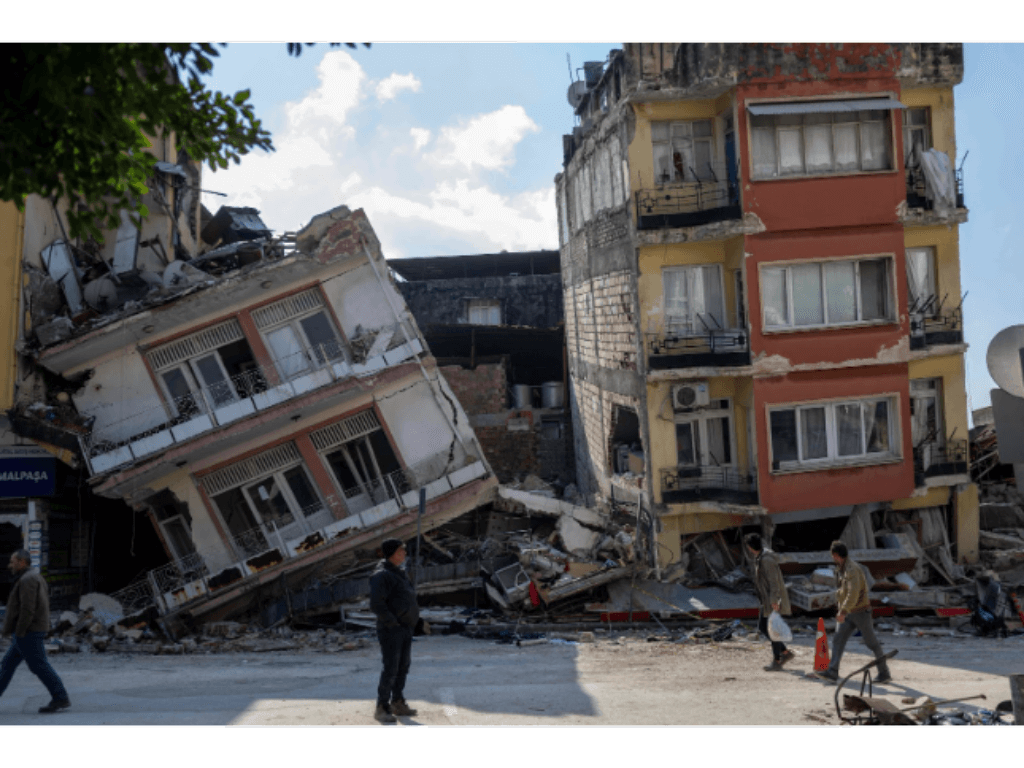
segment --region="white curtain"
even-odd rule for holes
[[[770,268],[761,271],[762,291],[764,298],[764,305],[765,322],[768,327],[786,327],[791,325],[789,317],[786,284],[786,269]]]
[[[300,343],[293,329],[289,326],[284,326],[267,334],[267,340],[275,359],[276,365],[288,381],[308,369],[309,365]]]
[[[800,408],[800,415],[802,446],[802,460],[826,458],[828,454],[826,424],[826,416],[824,407]]]
[[[856,403],[835,405],[835,413],[838,438],[838,456],[855,456],[864,453],[862,442],[862,430],[861,403]]]
[[[798,326],[813,325],[819,325],[824,323],[824,312],[823,307],[820,265],[814,264],[796,265],[790,267],[792,274],[794,316],[794,324]]]
[[[856,321],[856,305],[855,268],[853,262],[835,262],[825,264],[826,295],[828,307],[828,322],[833,323],[843,323]]]
[[[934,275],[930,250],[925,248],[906,249],[906,257],[909,293],[908,298],[911,306],[917,305],[918,312],[924,303],[935,293],[934,280]]]
[[[864,432],[866,436],[866,452],[871,453],[885,453],[890,451],[888,416],[888,401],[882,400],[871,403],[864,403]]]

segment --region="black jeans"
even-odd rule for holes
[[[394,627],[377,627],[377,636],[381,647],[383,667],[378,686],[377,704],[386,706],[391,701],[404,699],[404,688],[411,661],[411,649],[413,630],[402,625]]]
[[[771,645],[774,660],[779,662],[786,651],[786,647],[784,643],[772,640]],[[759,619],[758,628],[761,634],[767,638],[771,639],[768,630],[768,616],[761,616]]]
[[[0,696],[6,690],[16,669],[24,660],[29,669],[39,678],[55,701],[68,701],[68,695],[60,678],[48,662],[43,644],[45,632],[28,632],[22,637],[11,636],[11,644],[0,665]]]

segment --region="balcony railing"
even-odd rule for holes
[[[945,310],[937,310],[933,308],[934,302],[928,302],[919,312],[915,306],[910,312],[910,349],[917,350],[944,344],[963,344],[963,323],[962,308],[958,307]]]
[[[750,364],[749,340],[745,331],[730,329],[706,329],[699,331],[670,327],[668,331],[646,334],[649,355],[648,368],[654,370],[693,367],[716,366],[741,366]]]
[[[662,502],[668,504],[701,501],[723,501],[738,504],[758,504],[758,495],[756,477],[753,473],[743,472],[733,467],[711,466],[686,466],[661,470]]]
[[[81,437],[80,442],[92,474],[102,473],[190,440],[209,431],[349,377],[363,375],[403,361],[420,353],[423,348],[418,339],[413,340],[368,359],[362,364],[350,364],[334,350],[326,348],[296,353],[294,360],[282,359],[276,362],[282,373],[278,376],[258,366],[213,385],[199,387],[183,397],[166,401],[168,405],[139,411]],[[154,411],[161,419],[158,425],[134,432],[131,425],[153,421]],[[272,386],[268,382],[282,378],[282,383]],[[176,415],[167,419],[168,409]],[[290,377],[284,376],[286,371],[293,371]],[[128,433],[128,438],[114,437]]]
[[[914,448],[914,463],[916,486],[923,487],[927,478],[967,475],[969,471],[968,450],[968,441],[964,439],[924,443]]]
[[[678,182],[668,182],[655,189],[644,189],[636,192],[637,228],[641,230],[654,229],[688,227],[720,221],[742,218],[739,194],[738,175],[729,173],[725,164],[712,164],[699,174],[702,178],[696,181]]]
[[[919,162],[905,167],[907,198],[907,204],[909,208],[917,208],[928,210],[934,210],[933,201],[927,197],[926,193],[924,172]],[[958,209],[965,208],[964,193],[963,168],[955,169],[954,174],[956,189],[956,205]]]

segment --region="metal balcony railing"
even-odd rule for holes
[[[754,474],[731,467],[715,466],[685,466],[661,470],[662,503],[680,503],[705,500],[714,500],[727,501],[740,504],[756,504],[758,500],[757,480]]]
[[[685,227],[732,219],[741,219],[738,172],[730,173],[726,164],[710,164],[699,173],[690,168],[690,174],[696,181],[666,182],[653,189],[638,190],[635,194],[638,230]]]
[[[906,165],[905,171],[908,208],[918,208],[926,210],[933,210],[934,206],[932,201],[926,196],[925,175],[920,162]],[[960,209],[965,208],[963,170],[962,166],[954,170],[954,175],[956,187],[956,207]]]
[[[918,487],[922,486],[927,478],[961,475],[967,475],[969,470],[968,451],[968,443],[967,439],[926,442],[915,447],[913,451],[915,475]]]
[[[912,307],[910,311],[910,349],[915,350],[945,344],[963,344],[963,315],[961,306],[948,309],[935,308],[935,296],[932,299],[924,303],[922,307]]]
[[[668,330],[645,334],[649,356],[648,367],[653,370],[677,368],[711,366],[741,366],[750,364],[749,340],[746,331],[738,329],[705,328],[700,330],[669,325]]]
[[[164,449],[176,443],[185,442],[214,428],[354,375],[363,375],[360,369],[349,365],[340,345],[326,344],[275,360],[277,371],[271,372],[257,366],[210,386],[197,386],[186,395],[175,399],[164,398],[166,405],[139,411],[80,437],[83,455],[87,458],[92,474],[101,473]],[[408,354],[394,354],[390,363],[384,354],[367,363],[368,370],[376,370],[419,353],[423,348],[413,336],[414,343],[406,344]],[[142,430],[133,430],[131,425],[155,421],[154,414],[161,418],[157,424]],[[281,381],[276,385],[270,385],[273,380]]]

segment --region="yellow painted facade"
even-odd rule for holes
[[[5,411],[13,406],[15,384],[17,376],[17,359],[14,346],[18,337],[22,274],[21,259],[24,236],[24,212],[19,211],[13,202],[0,202],[0,411]]]

